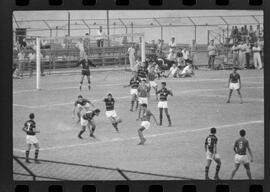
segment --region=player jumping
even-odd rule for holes
[[[148,104],[148,99],[150,88],[150,87],[146,85],[146,80],[144,79],[142,79],[141,84],[138,88],[138,97],[139,107],[138,116],[137,120],[139,120],[141,116],[142,106],[142,104]]]
[[[136,72],[132,72],[133,74],[133,76],[130,81],[129,85],[125,85],[124,87],[126,87],[130,86],[131,88],[130,92],[131,96],[131,106],[130,110],[132,113],[134,105],[135,101],[136,103],[135,111],[136,109],[137,111],[138,105],[138,90],[137,90],[140,84],[140,79],[138,77]]]
[[[155,117],[150,110],[147,109],[147,104],[144,103],[141,105],[142,109],[141,126],[138,130],[138,134],[140,139],[140,143],[139,141],[138,145],[142,145],[144,144],[146,140],[143,135],[143,131],[150,128],[150,120],[152,116],[156,123],[158,125],[157,121]]]
[[[241,137],[237,140],[236,141],[234,145],[235,157],[235,168],[232,173],[231,176],[231,181],[238,170],[241,164],[243,164],[246,170],[247,175],[249,179],[252,179],[251,175],[249,159],[246,153],[246,151],[247,149],[250,155],[250,161],[253,162],[253,155],[251,150],[249,144],[248,140],[245,138],[246,132],[245,130],[240,130],[240,132],[239,132]]]
[[[85,75],[87,78],[88,82],[88,86],[89,92],[91,87],[90,86],[91,83],[90,78],[90,66],[96,67],[96,65],[92,63],[93,62],[86,57],[88,56],[85,56],[84,59],[80,60],[77,64],[77,66],[81,65],[82,67],[82,71],[81,73],[82,77],[81,75],[80,87],[79,87],[81,91],[83,82]]]
[[[106,108],[106,114],[107,118],[109,118],[113,126],[117,132],[119,132],[118,125],[118,124],[122,122],[121,118],[118,117],[116,112],[114,108],[115,101],[114,98],[113,98],[111,93],[109,93],[106,98],[105,97],[103,101],[105,102]]]
[[[154,89],[157,101],[158,99],[157,94],[157,90],[158,86],[156,82],[155,83],[156,75],[154,66],[151,66],[149,71],[148,76],[150,87]]]
[[[26,134],[26,142],[27,146],[26,155],[26,162],[28,163],[32,163],[29,160],[29,155],[31,148],[32,144],[35,148],[35,163],[40,163],[38,159],[39,149],[39,142],[35,134],[40,132],[36,130],[36,124],[34,120],[35,116],[34,113],[30,113],[29,117],[30,119],[26,121],[23,128],[22,129]]]
[[[236,90],[238,93],[240,98],[240,102],[241,104],[243,103],[242,96],[240,91],[241,87],[241,82],[240,75],[241,74],[237,73],[237,67],[234,67],[233,71],[230,75],[229,77],[228,86],[230,90],[229,92],[229,96],[227,102],[228,103],[230,103],[230,101],[233,90]]]
[[[169,116],[168,109],[168,103],[167,99],[168,95],[174,96],[173,95],[172,91],[168,90],[166,87],[166,82],[162,82],[161,84],[162,88],[158,91],[157,90],[157,95],[159,95],[159,99],[158,106],[159,110],[160,124],[158,125],[162,125],[163,113],[163,108],[164,110],[166,115],[169,123],[168,125],[169,127],[172,126],[171,121],[170,114]]]
[[[94,104],[90,101],[84,98],[82,97],[84,96],[79,95],[77,99],[74,104],[73,115],[75,115],[75,111],[78,118],[77,124],[78,122],[79,124],[81,117],[81,113],[83,109],[87,111],[90,110],[90,105],[94,108],[95,108]]]
[[[82,136],[81,135],[85,132],[86,128],[87,126],[88,128],[90,133],[90,137],[91,137],[95,138],[94,134],[95,128],[96,130],[96,125],[93,118],[95,117],[93,116],[98,116],[100,113],[100,109],[96,109],[92,111],[88,111],[81,116],[81,130],[78,135],[79,138],[82,139]],[[91,125],[91,129],[90,127]]]
[[[219,180],[219,174],[218,176],[220,169],[221,165],[221,161],[218,153],[217,152],[217,142],[218,140],[216,136],[215,137],[216,132],[216,128],[211,128],[210,131],[211,134],[206,138],[205,142],[206,160],[205,174],[205,178],[206,180],[210,180],[209,175],[208,177],[209,170],[212,160],[213,160],[217,163],[216,168],[216,170],[214,178],[215,180]]]

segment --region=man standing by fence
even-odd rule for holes
[[[134,44],[132,44],[130,48],[128,50],[129,59],[130,67],[131,71],[135,71],[135,63],[136,65],[135,56],[135,51]]]
[[[217,49],[215,45],[214,44],[214,40],[211,40],[209,45],[207,49],[208,51],[209,58],[208,62],[208,66],[210,69],[214,69],[214,65],[215,57],[217,53]]]
[[[254,67],[258,69],[262,69],[262,65],[261,56],[260,51],[261,53],[261,49],[257,42],[255,42],[253,49],[252,47],[253,55],[254,63]]]
[[[234,67],[237,67],[239,64],[239,45],[235,42],[232,48],[231,48],[233,56],[233,63]]]

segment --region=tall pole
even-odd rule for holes
[[[131,40],[133,43],[133,22],[131,22]]]
[[[109,38],[110,33],[109,22],[109,10],[106,11],[107,19],[107,28],[108,42],[108,46],[110,46],[110,36]]]
[[[70,12],[68,12],[68,36],[70,36]]]
[[[39,91],[40,87],[40,39],[38,36],[36,39],[36,89],[38,89]]]

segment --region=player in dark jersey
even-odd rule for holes
[[[96,125],[94,121],[94,117],[99,115],[100,113],[100,109],[96,109],[92,111],[88,111],[84,113],[81,117],[81,130],[78,135],[79,138],[82,139],[81,135],[85,132],[86,128],[87,126],[88,128],[90,133],[90,137],[91,137],[95,138],[94,134],[95,128],[96,130]],[[91,125],[91,129],[90,127]]]
[[[143,61],[138,67],[137,73],[140,80],[145,79],[147,79],[148,75],[148,71],[146,65],[145,61],[144,63]]]
[[[138,145],[142,145],[144,144],[146,140],[143,135],[143,131],[150,128],[150,120],[152,116],[156,123],[158,125],[157,121],[155,117],[151,111],[147,109],[147,103],[146,105],[145,103],[141,105],[142,109],[141,126],[138,130],[138,134],[140,139],[140,143],[139,141]]]
[[[148,100],[150,88],[151,87],[146,84],[146,80],[144,79],[142,79],[140,86],[138,88],[138,97],[139,107],[138,116],[137,120],[139,120],[141,116],[142,109],[141,105],[142,107],[142,104],[148,104]]]
[[[78,123],[79,123],[81,118],[81,114],[82,110],[88,110],[86,111],[90,110],[90,105],[94,108],[95,108],[94,104],[90,101],[84,98],[82,97],[84,96],[79,95],[77,99],[74,104],[73,115],[75,115],[75,111],[78,118],[77,124]]]
[[[26,134],[26,142],[27,146],[26,155],[26,162],[28,163],[32,163],[29,160],[29,155],[32,144],[35,148],[35,163],[40,163],[38,159],[39,149],[39,142],[35,134],[40,132],[36,130],[36,124],[34,120],[35,116],[34,113],[30,113],[29,118],[30,119],[26,121],[23,128],[22,129]]]
[[[205,175],[205,179],[208,180],[210,179],[208,175],[210,166],[213,159],[217,163],[216,168],[216,170],[214,178],[215,180],[219,180],[219,174],[218,176],[220,169],[221,165],[221,161],[218,153],[217,152],[217,142],[218,140],[216,136],[215,137],[216,132],[216,128],[211,128],[210,131],[211,134],[205,139],[205,144],[206,160]]]
[[[85,76],[87,76],[88,82],[88,86],[89,92],[91,87],[90,86],[91,83],[90,78],[90,66],[96,67],[96,65],[92,63],[93,62],[86,57],[88,56],[85,56],[85,58],[81,60],[77,63],[77,66],[81,65],[82,66],[82,70],[81,74],[82,74],[80,83],[80,87],[79,87],[81,91],[83,82]]]
[[[247,175],[249,179],[252,179],[251,175],[249,159],[246,152],[248,149],[248,151],[250,155],[250,162],[253,162],[253,155],[247,139],[245,138],[246,132],[245,130],[240,130],[240,132],[239,132],[241,137],[237,140],[236,141],[234,145],[235,159],[235,168],[232,173],[231,176],[231,180],[232,180],[239,168],[241,164],[243,164],[246,170]]]
[[[233,71],[230,75],[229,77],[228,86],[230,90],[229,92],[229,96],[227,102],[228,103],[230,103],[230,101],[233,90],[236,90],[238,93],[240,98],[240,102],[241,104],[243,103],[242,96],[240,91],[241,87],[241,82],[240,75],[241,74],[237,73],[237,67],[234,67]]]
[[[133,76],[130,81],[129,85],[124,85],[124,89],[125,87],[129,87],[130,85],[131,89],[130,91],[131,97],[131,106],[130,110],[132,113],[134,105],[135,101],[136,103],[135,111],[136,109],[137,111],[138,105],[138,90],[137,90],[140,84],[140,79],[138,77],[136,72],[132,72],[133,74]]]
[[[115,101],[114,98],[113,98],[111,93],[109,93],[106,98],[103,99],[104,103],[105,101],[106,110],[106,114],[107,118],[109,118],[113,126],[117,132],[119,132],[118,125],[118,124],[122,122],[121,118],[118,117],[116,112],[114,108]]]
[[[163,108],[164,110],[166,115],[169,123],[168,127],[172,126],[171,121],[171,120],[168,110],[168,100],[167,102],[168,95],[174,96],[173,95],[172,91],[167,89],[166,86],[166,82],[162,82],[161,85],[162,88],[158,91],[157,90],[157,95],[159,95],[159,99],[158,106],[159,110],[160,124],[158,125],[162,125],[163,113]]]

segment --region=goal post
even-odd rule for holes
[[[145,38],[143,33],[130,33],[125,34],[120,34],[104,35],[100,36],[96,35],[75,36],[55,37],[36,37],[36,75],[36,89],[41,89],[40,82],[42,81],[40,78],[42,74],[41,68],[44,68],[50,72],[56,69],[61,69],[66,68],[66,71],[78,71],[75,67],[78,62],[86,57],[99,67],[108,66],[119,66],[126,69],[130,67],[130,59],[128,54],[128,50],[133,44],[135,49],[135,57],[137,61],[145,62],[145,56],[146,52],[145,45]]]

